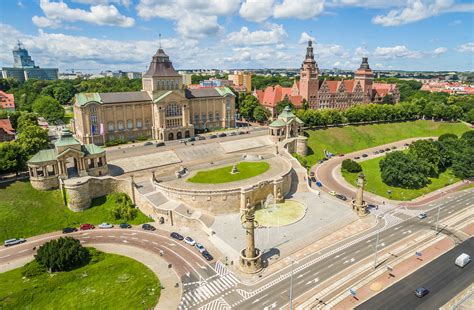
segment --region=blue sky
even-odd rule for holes
[[[43,67],[58,67],[62,70],[72,69],[144,71],[158,45],[158,33],[162,34],[161,44],[177,68],[298,68],[304,56],[306,41],[311,38],[316,41],[316,60],[320,68],[356,69],[362,56],[368,56],[371,68],[378,69],[427,70],[474,70],[474,4],[467,0],[229,0],[3,0],[0,3],[0,66],[12,66],[12,51],[17,39],[23,42],[37,64]]]

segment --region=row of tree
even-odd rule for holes
[[[459,138],[453,134],[446,134],[439,137],[438,141],[428,140],[419,140],[412,143],[409,147],[407,153],[400,151],[395,151],[388,154],[381,160],[379,165],[383,182],[389,185],[403,188],[414,189],[422,188],[431,182],[428,178],[436,178],[442,172],[451,167],[455,176],[464,179],[474,177],[474,131],[467,131]]]
[[[18,112],[11,118],[12,124],[17,133],[17,137],[15,141],[4,142],[0,143],[0,174],[9,173],[17,173],[26,169],[26,162],[31,156],[40,150],[47,147],[49,143],[48,136],[48,131],[37,125],[37,118],[34,113]]]

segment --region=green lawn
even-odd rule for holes
[[[103,222],[118,223],[123,222],[114,220],[110,215],[109,208],[116,202],[108,196],[97,198],[93,200],[92,207],[82,212],[73,212],[63,205],[63,201],[59,190],[49,191],[38,191],[31,187],[30,182],[24,181],[0,186],[0,243],[9,238],[20,237],[27,237],[45,233],[62,229],[67,226],[78,226],[82,223],[86,223],[99,224]],[[137,217],[133,220],[128,222],[132,224],[139,224],[152,221],[139,211]]]
[[[263,162],[242,162],[236,165],[240,173],[232,174],[231,175],[232,165],[220,168],[209,170],[203,171],[199,171],[196,175],[192,177],[187,180],[188,182],[197,183],[214,184],[232,182],[241,180],[253,177],[263,173],[267,171],[271,167],[267,162],[261,161]]]
[[[452,133],[460,135],[470,128],[462,123],[455,123],[437,122],[418,120],[418,121],[394,123],[365,125],[357,126],[349,126],[307,131],[309,137],[308,142],[309,150],[307,158],[311,166],[324,157],[324,148],[334,154],[347,153],[401,140],[410,138],[419,137],[437,136],[447,133]]]
[[[411,189],[406,189],[390,186],[384,183],[381,178],[379,166],[379,162],[385,157],[380,157],[361,162],[360,163],[366,178],[366,183],[365,190],[372,193],[388,198],[396,200],[410,200],[441,188],[456,182],[460,180],[455,177],[450,169],[440,174],[438,178],[430,178],[431,183],[425,187],[417,190]],[[356,180],[359,173],[349,173],[343,170],[342,174],[345,179],[351,184],[355,185]],[[387,190],[391,190],[392,192],[391,197],[388,195]]]
[[[147,309],[151,309],[157,304],[160,294],[160,283],[155,274],[144,265],[132,259],[114,254],[99,253],[101,260],[69,272],[61,272],[52,274],[44,273],[31,278],[23,278],[21,273],[23,268],[19,268],[0,274],[0,309]]]

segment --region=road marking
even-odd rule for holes
[[[2,256],[0,258],[1,259],[11,256],[9,253],[8,255]]]
[[[309,281],[304,285],[308,285],[312,283],[316,283],[320,280],[319,279],[317,276],[315,279]]]
[[[28,249],[24,249],[19,251],[17,252],[19,253],[23,253],[30,250]]]
[[[297,276],[297,278],[301,278],[302,277],[306,274],[310,272],[311,271],[307,271],[307,272],[301,274]]]
[[[268,293],[266,294],[265,295],[260,297],[251,303],[253,304],[258,302],[267,296],[268,296]]]
[[[360,249],[356,251],[355,254],[359,253],[361,250]],[[393,235],[393,234],[392,233],[392,235]]]
[[[126,240],[122,240],[122,242],[127,243],[129,242]]]
[[[196,262],[196,266],[197,265],[202,269],[204,270],[208,268],[205,266],[203,266]]]

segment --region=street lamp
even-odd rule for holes
[[[435,236],[438,232],[438,227],[440,214],[440,210],[441,204],[439,204],[438,207],[437,217],[435,229]]]
[[[380,232],[380,226],[377,230],[376,243],[375,248],[375,252],[374,269],[378,268],[377,267],[378,253],[379,234]],[[381,216],[383,215],[380,214],[376,215],[376,219],[383,217]]]
[[[292,297],[293,281],[293,266],[294,262],[292,259],[291,264],[291,268],[290,283],[289,300],[289,302],[290,310],[294,309],[293,308],[292,301]]]

